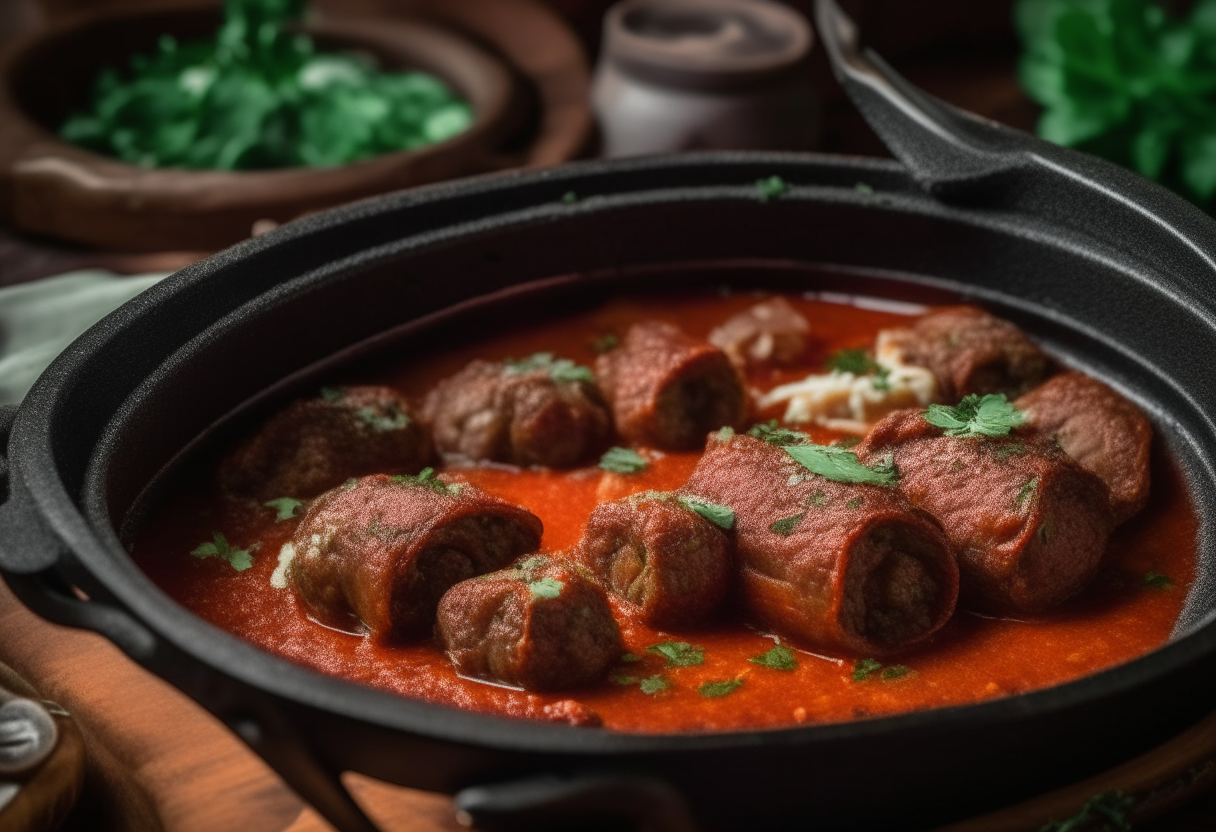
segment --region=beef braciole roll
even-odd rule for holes
[[[533,514],[466,483],[457,482],[426,469],[418,477],[375,475],[348,482],[314,500],[297,527],[290,545],[294,548],[286,579],[310,614],[320,622],[343,630],[363,625],[382,640],[400,640],[428,636],[433,628],[437,604],[444,593],[457,582],[495,570],[539,546],[543,523]]]
[[[961,306],[947,308],[921,318],[910,328],[883,330],[877,338],[877,360],[892,366],[911,365],[924,367],[932,371],[937,379],[941,401],[956,402],[970,394],[1002,393],[1012,398],[1025,393],[1045,380],[1055,370],[1051,359],[1015,325],[974,307]]]
[[[715,435],[685,488],[688,493],[734,510],[736,556],[740,565],[739,597],[748,616],[813,648],[856,655],[887,655],[920,641],[942,626],[954,611],[958,590],[958,569],[942,529],[929,514],[910,505],[896,488],[890,471],[863,467],[854,455],[842,449],[805,444],[800,436],[787,431],[768,435],[772,442],[724,431]],[[831,473],[833,478],[814,472],[811,468]]]
[[[564,689],[588,685],[600,680],[624,652],[619,630],[603,590],[581,574],[573,564],[539,555],[524,559],[517,565],[457,584],[444,595],[438,609],[437,634],[457,670],[465,675],[538,691]]]
[[[646,321],[632,326],[620,345],[597,359],[596,370],[604,391],[611,404],[618,432],[628,441],[669,449],[694,449],[702,446],[709,431],[725,426],[739,426],[747,412],[747,398],[742,379],[724,352],[706,342],[692,338],[673,325],[657,321]]]
[[[217,475],[221,489],[230,495],[265,500],[286,497],[309,499],[349,478],[372,473],[416,473],[432,459],[434,453],[429,431],[411,410],[405,398],[390,388],[377,386],[323,388],[319,397],[295,401],[265,422],[259,430],[222,459]]]
[[[899,472],[899,486],[912,502],[939,519],[958,557],[961,576],[961,605],[972,610],[1002,614],[1032,614],[1045,611],[1078,592],[1096,572],[1112,527],[1108,491],[1102,481],[1071,459],[1055,444],[1032,435],[1009,433],[1022,419],[1002,396],[989,396],[981,413],[977,396],[939,418],[934,411],[907,410],[893,413],[875,426],[856,452],[864,461],[891,457]]]
[[[808,322],[786,299],[778,297],[763,302],[733,316],[710,333],[709,342],[724,351],[737,366],[770,364],[785,365],[797,362],[807,351],[810,329]]]
[[[602,452],[610,441],[611,423],[609,411],[590,369],[542,352],[525,359],[500,362],[473,361],[464,370],[440,383],[427,397],[423,414],[433,426],[436,447],[444,455],[458,455],[474,460],[492,460],[525,466],[536,465],[558,468],[574,466]]]
[[[1101,479],[1109,488],[1114,522],[1121,523],[1141,510],[1147,502],[1150,485],[1150,451],[1152,439],[1152,426],[1137,406],[1103,383],[1076,371],[1069,371],[1053,378],[1016,401],[1015,406],[1025,410],[1027,426],[1043,437],[1056,440],[1063,451]]]
[[[648,624],[660,627],[677,627],[701,622],[716,612],[727,596],[733,569],[730,543],[721,526],[730,526],[730,520],[714,514],[712,509],[673,493],[647,492],[599,505],[592,511],[574,556],[611,592],[628,601]]]

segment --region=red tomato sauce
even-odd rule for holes
[[[977,702],[1052,686],[1131,660],[1167,642],[1196,573],[1198,520],[1181,473],[1157,439],[1153,450],[1151,498],[1148,507],[1112,535],[1102,570],[1086,591],[1047,615],[1030,621],[985,618],[959,610],[943,630],[898,659],[899,671],[858,673],[855,663],[866,656],[817,656],[730,618],[697,630],[660,632],[631,619],[626,609],[613,601],[627,649],[640,660],[622,663],[599,687],[556,694],[535,694],[459,677],[436,643],[388,646],[372,638],[328,629],[307,618],[290,590],[270,586],[281,546],[289,540],[297,520],[276,521],[274,509],[222,498],[204,481],[178,492],[134,545],[134,559],[163,590],[193,613],[271,653],[322,672],[417,699],[491,714],[544,719],[544,707],[571,698],[598,713],[607,729],[631,732],[726,731],[834,722]],[[597,309],[415,359],[366,380],[391,385],[415,399],[474,358],[498,359],[548,351],[592,365],[594,338],[607,333],[623,334],[630,324],[643,319],[664,319],[699,337],[766,294],[615,300]],[[525,470],[493,464],[448,470],[487,490],[526,507],[543,519],[545,551],[559,553],[577,543],[591,509],[599,502],[650,489],[669,490],[682,486],[697,462],[697,453],[666,453],[645,449],[651,467],[636,475],[611,474],[592,466],[569,471]],[[750,374],[749,387],[763,391],[820,370],[827,356],[838,349],[870,346],[880,329],[909,322],[898,306],[787,296],[809,321],[815,341],[803,367]],[[253,567],[239,573],[220,558],[191,558],[190,552],[218,531],[236,548],[253,550]],[[669,641],[689,642],[703,649],[704,664],[676,668],[646,647]],[[748,661],[770,650],[776,641],[792,649],[798,664],[794,670],[779,670]],[[704,682],[740,680],[727,695],[709,698],[697,691]],[[645,693],[637,681],[661,674],[670,686],[656,693]],[[842,435],[811,427],[815,441],[826,442]],[[780,417],[780,408],[757,417]]]

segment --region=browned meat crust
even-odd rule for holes
[[[807,350],[810,328],[805,318],[784,298],[778,297],[763,302],[733,316],[710,333],[709,342],[724,351],[737,366],[768,364],[787,365],[797,362]]]
[[[530,557],[511,568],[461,582],[448,591],[439,604],[437,634],[459,673],[536,691],[566,689],[598,683],[623,653],[621,636],[603,590],[567,562],[539,555]],[[565,719],[579,714],[557,714]]]
[[[1004,393],[1011,399],[1026,392],[1044,381],[1055,370],[1052,361],[1013,324],[969,305],[943,309],[920,319],[910,328],[884,331],[880,336],[879,351],[886,346],[897,348],[904,363],[927,368],[936,376],[942,401],[953,404],[970,394]]]
[[[857,655],[887,655],[916,643],[940,628],[954,611],[958,590],[958,569],[942,529],[927,513],[912,507],[895,488],[839,483],[811,473],[780,449],[750,436],[719,437],[715,436],[684,489],[707,500],[730,507],[735,511],[735,546],[741,569],[739,592],[744,609],[755,620],[814,648]]]
[[[373,473],[416,473],[434,457],[429,431],[413,413],[406,399],[391,388],[375,386],[353,386],[325,389],[317,398],[295,401],[263,424],[260,429],[226,456],[221,463],[217,475],[220,488],[229,495],[267,500],[284,497],[308,499],[353,477]]]
[[[425,477],[394,477],[374,475],[350,482],[324,494],[311,505],[291,539],[296,553],[288,571],[288,582],[312,617],[330,626],[347,629],[363,624],[382,640],[401,640],[428,636],[433,628],[438,601],[451,586],[465,579],[498,569],[540,545],[542,521],[525,509],[506,502],[471,485],[423,472]]]
[[[709,344],[690,337],[673,325],[656,321],[648,321],[633,325],[619,347],[599,357],[596,370],[605,394],[611,403],[618,432],[628,441],[669,449],[694,449],[703,447],[707,433],[723,426],[740,426],[747,412],[747,399],[742,379],[724,352]]]
[[[1079,592],[1097,571],[1112,526],[1106,486],[1051,443],[1028,434],[1003,438],[943,436],[942,431],[926,422],[919,410],[896,411],[875,426],[856,452],[865,460],[892,453],[900,476],[899,485],[910,501],[939,519],[958,557],[961,576],[962,605],[973,610],[1003,614],[1033,614],[1047,610]]]
[[[1152,426],[1137,406],[1103,383],[1078,372],[1070,371],[1053,378],[1016,401],[1017,407],[1027,410],[1027,425],[1042,437],[1056,440],[1064,452],[1100,478],[1109,488],[1114,522],[1121,523],[1141,510],[1149,499]]]
[[[602,452],[610,442],[611,422],[608,408],[598,387],[590,381],[556,381],[546,368],[517,371],[518,363],[473,361],[459,373],[441,382],[427,397],[423,415],[433,426],[436,445],[444,455],[458,455],[474,460],[492,460],[525,466],[538,465],[559,468],[574,466]]]
[[[718,610],[727,595],[733,569],[729,542],[722,530],[698,514],[680,505],[673,494],[650,493],[599,504],[592,512],[574,556],[592,572],[605,588],[629,602],[647,623],[661,627],[677,627],[701,622]]]

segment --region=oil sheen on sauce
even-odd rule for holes
[[[1128,661],[1167,642],[1195,574],[1198,521],[1181,474],[1157,440],[1153,453],[1151,498],[1148,507],[1114,533],[1100,574],[1085,592],[1044,617],[1026,621],[985,618],[961,611],[929,641],[889,662],[902,666],[896,673],[857,673],[855,662],[869,657],[815,655],[730,618],[696,630],[661,632],[631,620],[623,606],[614,604],[632,662],[624,662],[597,688],[552,694],[533,694],[459,677],[434,642],[389,646],[368,637],[330,630],[306,618],[290,590],[271,587],[279,552],[294,530],[295,520],[277,521],[274,509],[220,498],[205,477],[174,494],[133,547],[135,560],[164,591],[193,613],[269,652],[318,671],[418,699],[497,715],[545,719],[545,707],[572,698],[598,713],[607,729],[631,732],[723,731],[837,722],[989,700],[1051,686]],[[332,381],[389,383],[417,401],[438,381],[476,358],[499,359],[549,351],[584,364],[593,364],[595,337],[608,333],[623,334],[631,323],[647,319],[667,320],[700,338],[728,317],[768,296],[748,293],[616,300],[594,310],[474,343],[452,332],[453,347],[404,358],[390,369]],[[448,470],[535,513],[544,523],[543,549],[557,554],[575,544],[596,503],[650,489],[669,490],[683,485],[696,463],[697,453],[668,453],[638,475],[611,474],[593,465],[570,471],[520,470],[497,464]],[[869,346],[880,329],[909,321],[896,307],[786,296],[809,320],[815,342],[804,366],[784,371],[765,370],[748,376],[749,387],[763,391],[814,372],[835,350]],[[236,548],[253,550],[253,567],[238,573],[223,559],[191,557],[190,552],[218,531]],[[688,642],[703,649],[704,664],[675,667],[646,647],[669,641]],[[748,661],[771,649],[778,642],[793,650],[798,667],[782,671]],[[704,682],[741,680],[728,695],[707,698],[697,691]],[[670,687],[647,694],[637,682],[661,674]],[[812,428],[815,441],[826,442],[843,435]],[[780,408],[757,418],[780,417]]]

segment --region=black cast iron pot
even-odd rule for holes
[[[491,177],[366,201],[297,222],[192,266],[133,300],[87,333],[52,365],[11,418],[6,501],[0,509],[0,569],[23,602],[53,621],[98,631],[226,722],[343,832],[372,829],[335,776],[348,769],[409,786],[459,794],[457,806],[484,828],[524,827],[586,815],[641,818],[649,829],[919,828],[1006,803],[1092,773],[1165,739],[1209,712],[1216,701],[1216,601],[1211,530],[1216,511],[1216,384],[1216,223],[1175,196],[1130,173],[966,116],[908,87],[873,56],[856,50],[849,24],[826,2],[820,9],[820,33],[852,97],[904,163],[783,154],[717,154],[576,165],[545,172]],[[391,343],[404,350],[416,339],[475,337],[468,330],[555,312],[617,292],[723,283],[913,297],[955,295],[973,299],[1026,327],[1052,351],[1130,394],[1153,416],[1159,438],[1182,463],[1202,519],[1202,566],[1171,644],[1129,664],[1049,690],[979,704],[845,724],[723,734],[642,736],[486,717],[393,696],[293,666],[211,626],[177,606],[132,563],[125,548],[168,481],[237,426],[356,358]],[[759,201],[754,182],[777,174],[791,186],[779,200]]]

